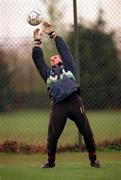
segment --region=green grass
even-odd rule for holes
[[[105,139],[114,139],[118,137],[121,137],[121,111],[98,111],[96,112],[89,112],[88,114],[90,121],[90,123],[94,133],[96,142],[101,141]]]
[[[84,153],[61,153],[57,154],[56,167],[51,169],[40,169],[40,163],[44,162],[46,159],[46,155],[39,154],[33,155],[13,154],[9,154],[1,153],[0,156],[0,174],[1,180],[80,180],[78,179],[85,180],[120,180],[121,178],[121,152],[99,152],[97,153],[102,165],[102,169],[97,169],[90,167],[89,162],[87,158],[87,154],[86,152]]]
[[[39,110],[24,110],[18,111],[2,114],[0,114],[0,143],[7,139],[15,139],[19,141],[20,142],[24,142],[36,144],[46,144],[49,116],[49,112],[50,111],[41,109]],[[96,142],[102,141],[105,139],[113,139],[119,137],[120,137],[121,123],[121,111],[96,111],[92,112],[88,112],[87,114],[93,131]],[[68,120],[63,133],[61,137],[59,142],[64,144],[65,143],[76,143],[78,140],[78,136],[77,129],[75,125],[72,121]]]

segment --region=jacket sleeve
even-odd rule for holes
[[[63,63],[67,68],[69,70],[75,75],[76,75],[76,66],[74,60],[74,59],[70,50],[69,47],[62,38],[63,37],[57,36],[56,36],[55,40],[55,44],[60,55],[62,59]]]
[[[45,59],[44,58],[42,49],[38,47],[33,47],[32,52],[32,57],[36,67],[42,78],[46,83],[47,77],[47,71],[48,73],[49,68],[45,62]]]

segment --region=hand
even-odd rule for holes
[[[38,28],[36,29],[35,29],[33,34],[34,40],[34,46],[36,47],[40,47],[41,41],[42,31]]]
[[[37,40],[41,40],[42,34],[43,34],[41,30],[38,28],[36,29],[35,29],[33,34],[34,40],[39,39]]]
[[[44,21],[43,25],[44,27],[43,32],[48,35],[52,32],[54,32],[54,30],[52,26],[48,21]]]

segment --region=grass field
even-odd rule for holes
[[[49,111],[47,110],[23,110],[19,111],[2,114],[0,114],[0,143],[1,143],[7,139],[15,139],[19,142],[24,142],[36,144],[46,144],[47,132],[49,115]],[[121,111],[95,111],[93,112],[88,112],[87,114],[93,131],[96,142],[102,141],[105,139],[113,139],[121,136]],[[73,144],[77,142],[78,140],[78,136],[77,129],[72,121],[68,120],[68,121],[65,128],[63,133],[60,139],[60,143],[68,143]]]
[[[57,156],[56,167],[51,169],[40,169],[40,163],[44,162],[46,159],[46,155],[40,154],[32,155],[14,154],[10,154],[0,153],[0,180],[120,180],[121,178],[121,152],[113,152],[109,151],[111,152],[97,152],[97,153],[102,165],[102,168],[98,169],[96,169],[92,167],[90,167],[89,162],[87,158],[87,153],[61,153],[57,154]]]

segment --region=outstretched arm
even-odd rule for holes
[[[74,73],[75,76],[76,72],[76,68],[73,56],[72,55],[69,47],[62,38],[63,37],[61,37],[57,35],[55,38],[55,43],[58,51],[60,55],[65,66],[68,66],[66,67]]]
[[[40,29],[36,29],[34,32],[34,46],[32,50],[32,57],[36,67],[38,71],[42,77],[45,82],[46,82],[47,76],[47,72],[49,69],[49,68],[45,62],[45,61],[44,57],[43,52],[40,46],[41,44],[41,40],[40,36],[43,34],[40,32]]]
[[[51,39],[52,37],[55,41],[55,44],[60,55],[62,59],[63,63],[68,70],[72,71],[73,74],[76,75],[76,68],[75,64],[74,59],[68,46],[62,38],[63,37],[58,36],[54,30],[51,24],[46,21],[45,21],[43,25],[44,25],[44,27],[43,32],[50,36]]]

